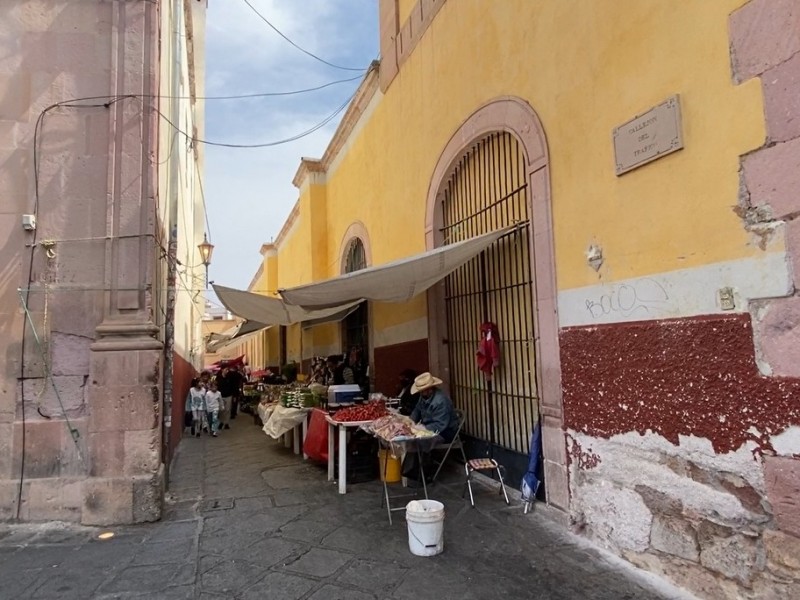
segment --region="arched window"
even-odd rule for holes
[[[364,244],[361,239],[356,237],[351,240],[348,246],[345,263],[344,273],[351,273],[366,268],[366,256]]]

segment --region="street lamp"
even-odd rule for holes
[[[206,233],[204,236],[204,241],[198,245],[198,250],[199,248],[202,263],[205,267],[205,281],[206,289],[208,286],[208,268],[210,264],[212,254],[214,249],[214,245],[208,242]]]

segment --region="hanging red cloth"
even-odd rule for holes
[[[491,379],[494,369],[498,367],[500,362],[500,356],[499,333],[496,324],[489,322],[483,322],[480,327],[481,338],[476,355],[477,362],[479,369],[483,372],[487,379]]]

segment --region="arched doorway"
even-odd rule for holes
[[[365,394],[370,392],[370,377],[371,371],[369,367],[373,362],[372,353],[370,349],[369,330],[369,302],[362,302],[357,309],[345,317],[342,323],[342,348],[347,362],[352,367],[355,380]],[[350,273],[366,269],[369,264],[366,230],[361,223],[354,223],[348,231],[348,235],[342,258],[342,273]]]
[[[429,329],[431,364],[448,384],[455,404],[468,412],[466,430],[473,454],[495,456],[509,469],[511,482],[518,486],[521,473],[526,469],[530,435],[537,419],[542,423],[545,474],[548,502],[566,511],[569,502],[565,439],[563,430],[554,255],[549,190],[547,149],[543,129],[534,111],[525,101],[505,96],[480,108],[462,124],[445,148],[434,171],[429,190],[426,219],[426,244],[432,248],[518,222],[520,227],[429,291]],[[500,330],[502,361],[490,382],[481,376],[474,359],[482,322],[493,321]]]
[[[352,313],[343,320],[342,340],[345,352],[354,347],[362,348],[362,352],[368,353],[369,345],[369,320],[368,303],[364,302]],[[348,244],[344,260],[344,273],[351,273],[368,267],[365,246],[361,238],[353,237]]]
[[[445,243],[453,243],[516,224],[521,227],[502,237],[480,255],[444,279],[444,301],[447,326],[447,350],[450,369],[450,390],[457,407],[466,412],[465,431],[471,442],[471,455],[496,457],[506,468],[512,481],[518,481],[527,468],[531,431],[538,418],[538,393],[536,387],[533,285],[529,249],[529,217],[524,153],[518,140],[508,132],[495,132],[473,142],[463,155],[445,184],[440,203],[442,222],[441,230]],[[475,353],[481,339],[480,326],[487,323],[495,324],[497,331],[494,335],[502,350],[502,362],[490,377],[476,368]]]

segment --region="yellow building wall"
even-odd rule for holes
[[[307,356],[326,356],[342,352],[341,331],[341,326],[338,322],[314,327],[309,330],[313,333],[312,343],[313,353]]]
[[[606,279],[610,281],[760,254],[732,209],[737,200],[739,155],[762,144],[765,136],[761,92],[757,79],[740,86],[732,84],[728,43],[727,16],[742,0],[654,2],[631,0],[583,3],[577,11],[574,3],[514,0],[492,3],[488,19],[484,0],[447,1],[371,115],[369,122],[350,145],[334,173],[328,173],[328,256],[335,256],[344,232],[356,215],[370,232],[374,265],[424,250],[425,205],[431,173],[444,146],[463,121],[481,105],[498,96],[513,95],[526,99],[538,113],[548,137],[559,290],[595,283],[598,276],[585,264],[588,245],[600,242],[607,257]],[[681,93],[685,149],[620,177],[615,177],[611,131],[617,126],[676,93]]]
[[[287,346],[286,353],[287,363],[290,363],[294,362],[299,364],[301,361],[301,351],[302,343],[301,328],[299,324],[295,324],[287,327],[286,342]]]
[[[378,92],[324,179],[312,172],[300,187],[298,217],[279,244],[273,269],[274,287],[288,287],[341,274],[341,247],[348,227],[358,219],[368,230],[373,266],[426,250],[424,232],[426,200],[433,170],[445,145],[464,120],[484,103],[501,96],[517,96],[528,101],[540,117],[548,139],[558,287],[560,291],[588,285],[762,255],[732,208],[737,204],[739,156],[761,145],[765,138],[761,89],[758,80],[735,86],[731,77],[727,18],[744,0],[649,2],[626,0],[580,3],[521,0],[493,1],[489,19],[485,0],[451,0],[446,2],[384,95]],[[684,149],[619,177],[615,176],[611,130],[676,93],[681,95]],[[424,338],[425,298],[418,298],[406,305],[374,305],[372,315],[377,345],[392,343],[396,336],[380,334],[407,325]],[[312,351],[338,341],[338,325],[314,329]],[[605,260],[600,276],[586,265],[586,251],[591,244],[602,244]],[[299,335],[288,335],[289,357],[299,358]],[[414,2],[400,2],[401,23]],[[782,250],[783,240],[776,236],[767,250]]]
[[[399,0],[398,5],[398,13],[399,21],[401,24],[407,20],[411,14],[413,10],[417,4],[417,0]]]
[[[307,236],[310,232],[309,228],[303,226],[303,218],[298,218],[289,234],[279,250],[279,264],[277,282],[278,288],[291,287],[311,280],[311,266],[309,258]]]

